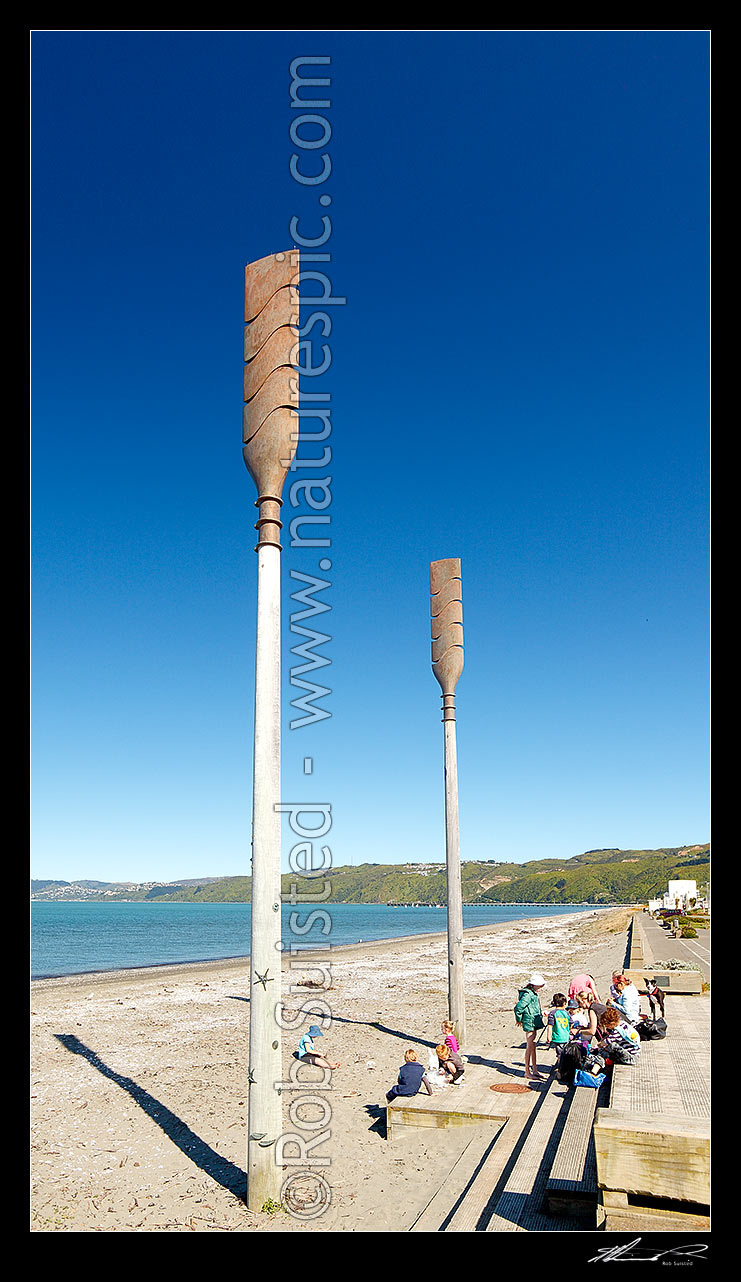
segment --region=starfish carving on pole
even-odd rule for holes
[[[455,704],[455,689],[463,668],[463,640],[461,562],[456,558],[437,561],[430,564],[432,663],[433,671],[442,691],[442,715],[444,731],[448,965],[449,1017],[456,1024],[458,1040],[464,1046],[466,1042],[466,1030],[463,961],[463,936]]]
[[[297,350],[299,253],[295,250],[271,255],[248,265],[245,271],[245,301],[243,458],[257,489],[258,568],[253,781],[250,1021],[249,1047],[248,1203],[251,1210],[260,1211],[267,1201],[279,1202],[282,1174],[275,1161],[275,1145],[282,1131],[281,1097],[276,1085],[282,1080],[280,1031],[275,1011],[280,999],[281,900],[280,655],[280,515],[283,485],[298,442],[298,387]]]

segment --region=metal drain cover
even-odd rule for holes
[[[495,1092],[517,1094],[529,1092],[529,1086],[524,1084],[513,1083],[511,1084],[501,1084],[491,1085],[490,1089]]]

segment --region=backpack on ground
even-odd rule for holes
[[[667,1034],[667,1022],[662,1018],[653,1020],[647,1019],[642,1021],[636,1025],[636,1030],[639,1036],[643,1040],[652,1040],[665,1038]]]
[[[573,1085],[576,1072],[582,1067],[587,1055],[586,1049],[581,1042],[574,1040],[564,1046],[560,1054],[556,1068],[556,1077],[560,1084]]]

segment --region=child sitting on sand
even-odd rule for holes
[[[317,1066],[334,1070],[340,1067],[340,1062],[331,1063],[315,1049],[313,1038],[323,1036],[322,1030],[316,1025],[312,1025],[306,1034],[301,1037],[298,1050],[298,1058],[304,1062]]]
[[[386,1098],[389,1103],[398,1096],[415,1096],[423,1085],[429,1095],[433,1094],[432,1088],[427,1080],[423,1066],[418,1062],[416,1051],[412,1048],[408,1048],[404,1057],[405,1062],[400,1068],[397,1083],[386,1093]]]
[[[562,1048],[570,1039],[571,1028],[569,1014],[567,1010],[567,998],[565,994],[559,992],[554,994],[552,998],[552,1008],[548,1015],[546,1023],[546,1036],[547,1044],[553,1047],[558,1058]]]
[[[443,1042],[436,1047],[436,1051],[440,1068],[442,1068],[450,1084],[457,1084],[464,1072],[464,1065],[459,1055],[451,1050],[447,1044]]]

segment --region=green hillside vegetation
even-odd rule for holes
[[[579,864],[572,860],[558,871],[531,871],[515,881],[495,887],[481,895],[479,902],[586,903],[615,903],[644,902],[665,892],[669,879],[694,879],[699,887],[709,880],[709,853],[690,857],[661,849],[655,852],[621,852],[621,858],[616,858],[614,852],[603,862],[590,862]]]
[[[709,880],[709,844],[694,847],[629,850],[609,849],[589,851],[567,860],[536,860],[521,864],[491,861],[462,863],[462,890],[465,903],[554,903],[639,903],[665,892],[669,879],[695,879],[700,887]],[[281,883],[285,903],[292,895],[307,896],[306,903],[444,904],[447,887],[443,863],[409,865],[369,864],[335,867],[311,879],[284,875]],[[252,880],[246,875],[132,888],[108,885],[106,898],[156,902],[250,902]]]
[[[166,884],[153,886],[143,894],[126,898],[140,898],[145,901],[172,902],[224,902],[247,903],[251,901],[251,878],[246,876],[223,878],[185,885]]]

